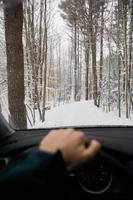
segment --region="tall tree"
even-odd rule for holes
[[[130,5],[130,11],[131,9],[130,14],[130,18],[129,33],[129,75],[128,90],[130,99],[130,103],[133,111],[133,106],[132,91],[132,80],[133,66],[132,61],[133,63],[132,51],[133,53],[133,0],[131,0]],[[129,107],[130,109],[130,106]]]
[[[129,118],[129,110],[128,103],[129,105],[128,96],[128,85],[129,75],[128,56],[128,47],[127,40],[128,42],[127,36],[128,16],[127,17],[128,13],[127,15],[128,9],[128,4],[127,0],[123,0],[123,13],[124,11],[123,18],[124,38],[124,62],[125,66],[124,64],[125,72],[125,79],[124,77],[125,85],[124,83],[125,87],[125,104],[126,114],[126,118]]]
[[[103,72],[103,42],[104,28],[104,6],[105,0],[103,0],[101,7],[101,25],[100,30],[101,28],[100,33],[100,70],[99,74],[100,72],[99,77],[99,87],[98,102],[98,107],[100,106],[101,100],[102,86]]]
[[[117,33],[117,49],[118,63],[118,107],[119,117],[121,117],[121,65],[120,50],[120,25],[121,13],[121,9],[120,0],[118,0],[118,4],[117,19],[117,30],[118,28]]]
[[[47,16],[47,5],[48,7],[47,2],[48,4],[47,0],[45,0],[44,3],[44,11],[45,9],[44,16],[44,44],[43,48],[44,58],[44,63],[43,76],[42,74],[44,82],[43,83],[43,88],[42,103],[42,120],[44,123],[45,119],[45,112],[46,96],[46,90],[47,78],[46,74],[47,76],[47,68],[48,52],[48,31]]]
[[[11,115],[11,119],[13,122],[16,128],[27,128],[26,111],[24,102],[25,100],[24,79],[24,65],[23,46],[22,39],[23,19],[23,4],[21,1],[19,4],[18,3],[12,11],[10,6],[10,8],[6,6],[4,12],[5,14],[5,34],[6,44],[7,64],[8,85],[8,96],[9,110]]]

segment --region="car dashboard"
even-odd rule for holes
[[[129,193],[130,192],[126,189],[131,186],[131,182],[127,181],[124,176],[120,176],[118,168],[114,170],[113,165],[105,159],[103,159],[103,156],[99,154],[96,158],[80,167],[70,172],[69,174],[71,181],[70,189],[69,193],[71,194],[72,199],[97,199],[101,200],[108,199],[124,200],[133,199]],[[98,139],[102,144],[102,150],[103,154],[110,155],[112,159],[116,160],[122,165],[133,181],[133,128],[131,127],[124,128],[120,127],[110,128],[76,128],[78,130],[83,131],[91,139]],[[1,142],[0,149],[0,170],[7,165],[20,154],[27,151],[28,152],[36,150],[40,141],[50,130],[41,130],[18,130],[11,136],[7,139],[5,139]]]

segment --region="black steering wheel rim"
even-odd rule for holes
[[[98,160],[103,163],[107,166],[109,166],[109,167],[115,176],[119,181],[124,191],[133,199],[133,176],[130,172],[125,166],[125,165],[118,160],[114,157],[108,153],[107,153],[103,150],[100,151],[100,152],[92,162],[95,162],[96,159],[97,164],[99,163]],[[89,171],[88,165],[91,165],[90,160],[86,165],[81,168],[81,171],[84,170],[88,169]],[[82,187],[83,188],[91,194],[94,192],[92,192],[85,188],[79,180],[78,178],[79,183]],[[80,169],[77,169],[77,177],[79,177],[79,175]],[[101,194],[98,192],[94,193],[94,194]]]
[[[132,197],[133,199],[133,176],[130,172],[124,165],[123,163],[122,163],[117,159],[108,153],[107,153],[103,150],[102,149],[98,156],[102,161],[109,166],[110,166],[111,169],[120,182],[124,190],[127,191],[131,198]]]

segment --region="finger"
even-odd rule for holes
[[[84,159],[87,159],[85,160],[93,158],[100,150],[101,149],[101,145],[100,142],[96,141],[97,140],[92,140],[90,143],[89,147],[87,148],[85,148],[83,155]]]
[[[72,128],[69,128],[65,130],[69,133],[72,133],[76,131]]]
[[[80,142],[86,144],[84,143],[89,143],[89,139],[88,138],[85,134],[84,132],[79,131],[75,132],[76,134],[76,135],[80,141]]]

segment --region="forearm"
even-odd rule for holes
[[[69,177],[67,172],[66,169],[65,163],[60,152],[56,152],[58,153],[52,155],[52,154],[47,153],[38,151],[39,152],[32,153],[24,156],[7,169],[6,170],[3,174],[0,181],[0,184],[4,190],[5,188],[12,193],[16,194],[16,192],[21,193],[19,192],[26,193],[31,193],[31,195],[39,194],[44,193],[54,192],[58,193],[58,190],[64,189],[66,184],[69,182]]]

